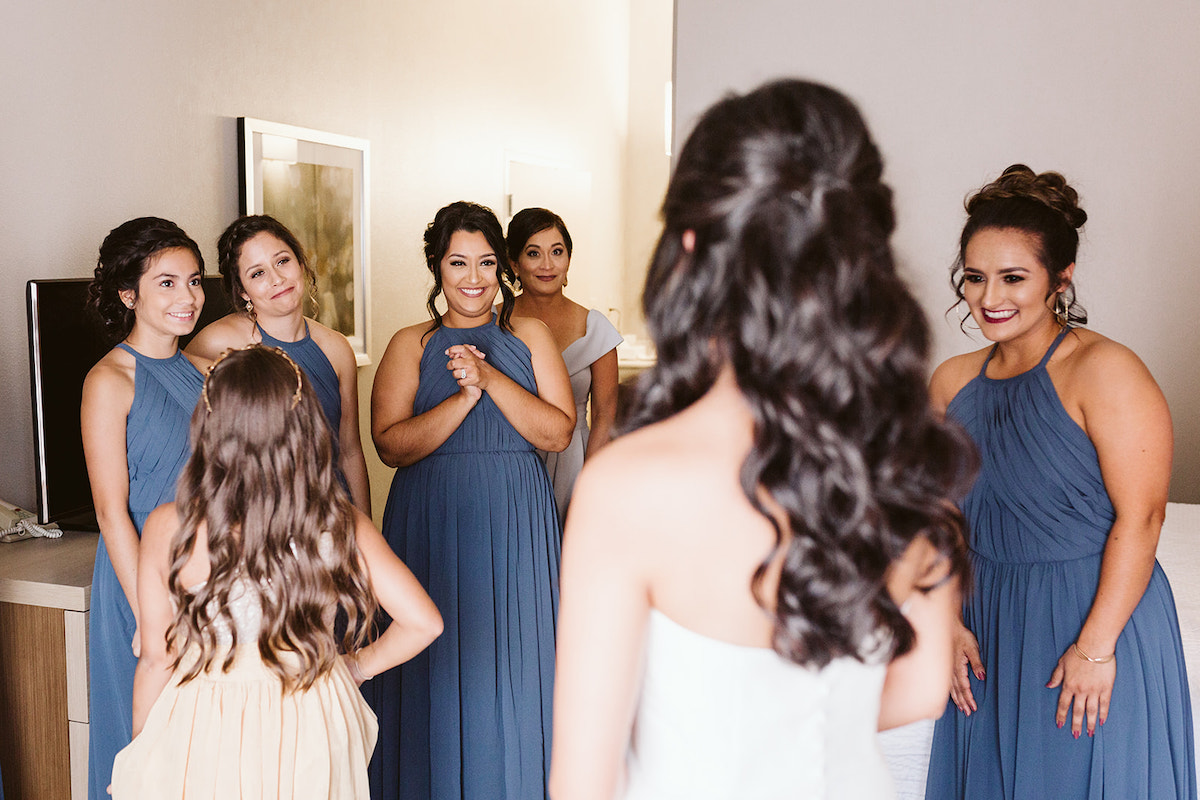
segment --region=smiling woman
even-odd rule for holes
[[[961,624],[957,625],[951,703],[936,726],[927,798],[1124,797],[1195,798],[1192,720],[1179,626],[1170,587],[1155,555],[1166,504],[1172,452],[1172,418],[1153,376],[1131,350],[1081,325],[1087,319],[1075,301],[1073,285],[1078,233],[1087,217],[1062,175],[1014,165],[970,198],[952,283],[992,347],[951,358],[934,372],[930,396],[936,410],[961,423],[981,451],[981,475],[962,505],[969,522],[976,590],[964,603]]]
[[[518,212],[509,223],[507,242],[509,256],[515,266],[521,291],[515,301],[515,314],[540,320],[548,326],[563,357],[570,379],[576,414],[576,424],[570,444],[561,452],[539,451],[553,483],[560,519],[564,524],[575,481],[585,460],[609,442],[615,422],[619,373],[616,349],[623,338],[600,311],[586,308],[564,296],[573,248],[572,238],[562,218],[545,208],[527,208]],[[591,427],[588,423],[589,399],[591,408]]]
[[[132,738],[132,696],[137,644],[135,637],[137,613],[136,570],[142,527],[153,508],[174,498],[176,479],[189,454],[188,427],[203,381],[205,361],[179,352],[178,337],[191,332],[205,301],[201,284],[203,261],[197,244],[173,222],[156,218],[136,218],[117,227],[103,241],[88,300],[110,335],[120,342],[92,368],[85,380],[81,407],[82,441],[101,535],[93,575],[89,624],[89,799],[106,798],[114,757]]]
[[[381,459],[396,470],[383,521],[384,536],[444,612],[445,632],[430,649],[401,668],[398,675],[379,676],[373,689],[381,733],[372,768],[372,798],[435,798],[488,797],[535,800],[544,798],[549,761],[550,716],[559,561],[559,528],[551,485],[534,449],[561,450],[569,440],[576,418],[565,366],[550,331],[538,320],[512,316],[511,272],[499,223],[489,208],[459,201],[440,210],[425,232],[425,257],[434,282],[427,303],[433,319],[396,332],[378,368],[372,392],[372,436]],[[435,301],[444,294],[447,311],[439,314]],[[492,311],[498,293],[503,297],[498,314]]]

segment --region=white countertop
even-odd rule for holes
[[[90,533],[67,532],[59,539],[36,538],[10,543],[0,543],[0,601],[77,611],[87,611],[90,607],[90,594],[95,554],[100,534]]]

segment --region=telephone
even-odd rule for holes
[[[58,538],[62,536],[63,532],[55,523],[45,526],[38,525],[34,514],[0,500],[0,542],[9,543],[35,537]]]

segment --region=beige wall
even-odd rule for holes
[[[953,298],[946,277],[964,217],[963,197],[1013,162],[1062,171],[1079,190],[1088,216],[1075,279],[1092,327],[1130,346],[1148,365],[1165,392],[1173,414],[1176,438],[1172,501],[1200,502],[1200,318],[1194,306],[1200,295],[1200,94],[1199,3],[1164,0],[1143,3],[1023,0],[985,5],[938,0],[919,3],[765,0],[734,4],[715,0],[678,0],[676,50],[677,136],[682,139],[702,109],[730,88],[745,90],[775,75],[799,75],[836,85],[859,102],[883,150],[900,217],[895,243],[907,274],[934,322],[938,359],[981,346],[941,316]]]
[[[536,156],[592,173],[593,247],[587,261],[623,270],[626,244],[624,201],[631,55],[629,1],[549,4],[527,0],[443,0],[437,3],[388,0],[269,2],[119,0],[105,5],[49,0],[38,3],[6,3],[0,26],[1,123],[0,130],[0,312],[8,321],[0,331],[0,437],[8,445],[0,467],[0,497],[27,507],[34,504],[24,285],[27,279],[90,275],[98,245],[107,231],[129,217],[152,214],[177,220],[200,243],[210,270],[215,270],[215,238],[237,212],[236,117],[247,116],[370,139],[372,356],[376,364],[396,328],[423,319],[427,280],[420,248],[421,232],[438,206],[464,198],[501,208],[506,151]],[[390,479],[365,437],[377,512],[381,512]],[[364,428],[374,365],[360,370]]]

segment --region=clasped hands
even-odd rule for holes
[[[444,353],[448,358],[447,367],[466,396],[476,402],[486,389],[490,374],[490,366],[485,364],[486,355],[470,344],[450,346]]]
[[[1094,735],[1097,725],[1103,725],[1107,718],[1116,672],[1116,662],[1096,663],[1076,655],[1073,647],[1068,647],[1059,659],[1046,686],[1050,690],[1061,686],[1055,720],[1058,727],[1062,728],[1070,716],[1072,734],[1078,739],[1085,728],[1089,736]],[[952,671],[950,692],[952,700],[958,709],[968,716],[977,710],[970,684],[969,673],[973,672],[978,680],[985,680],[986,676],[976,638],[965,626],[959,625],[953,639],[955,664]]]

